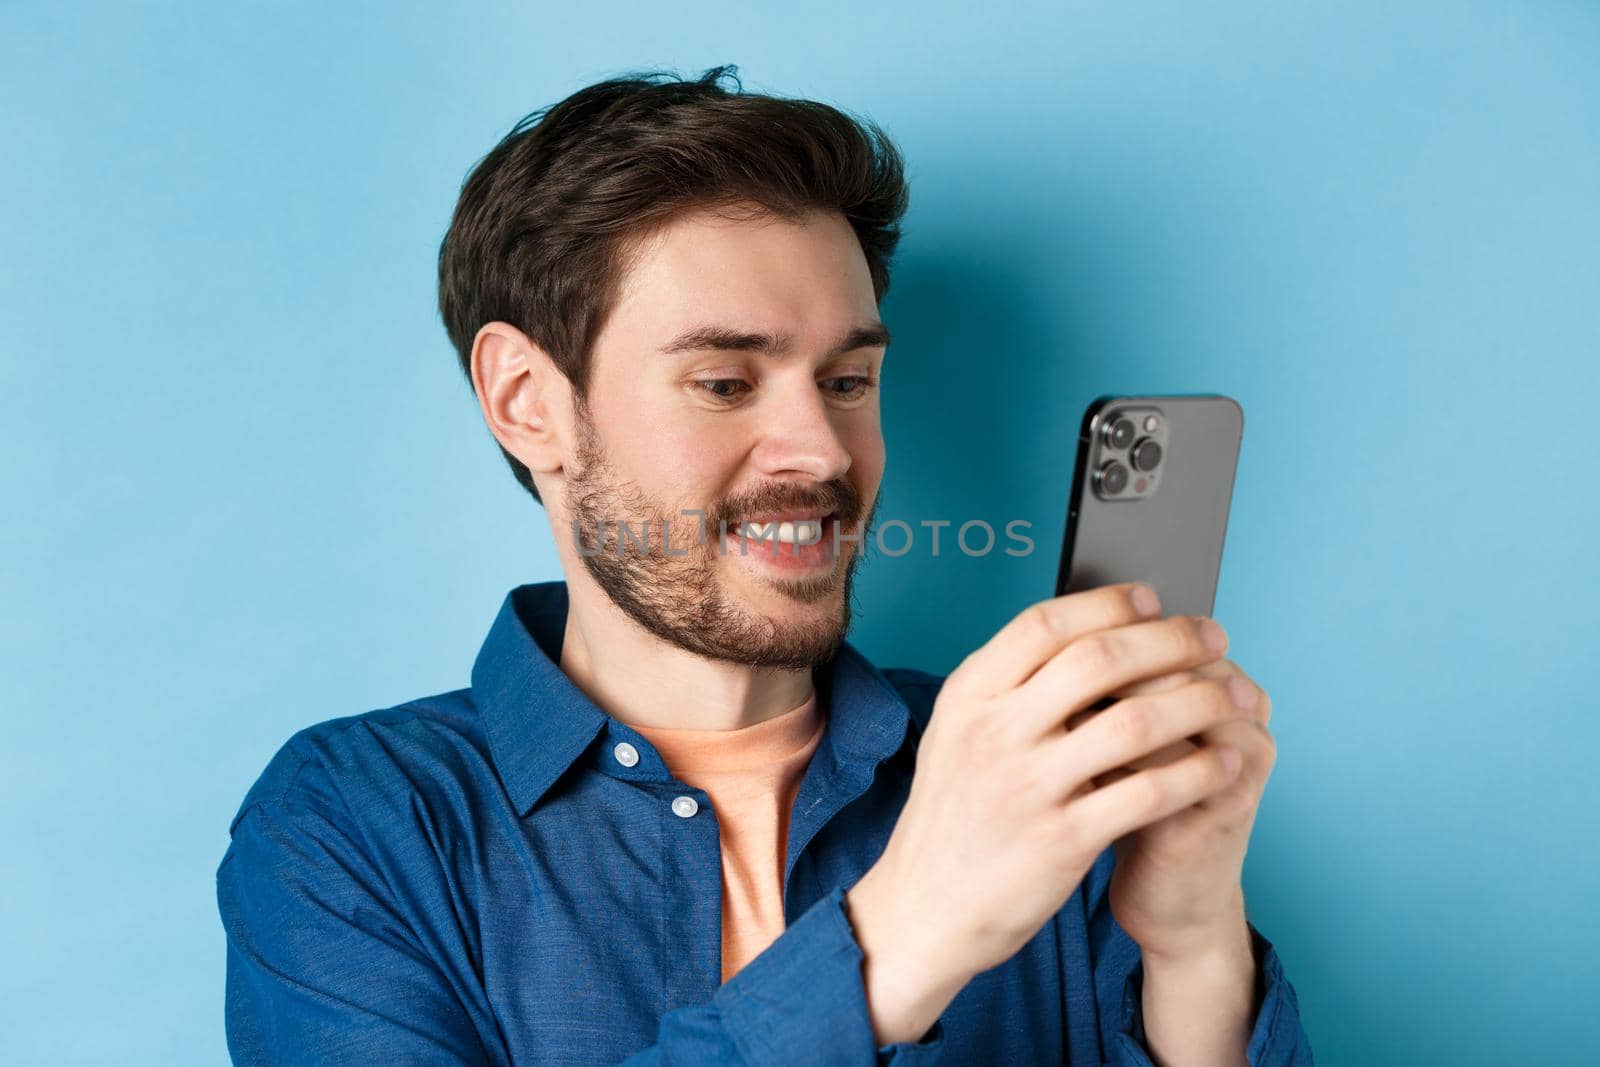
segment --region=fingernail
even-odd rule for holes
[[[1131,600],[1137,612],[1144,617],[1152,617],[1159,614],[1160,608],[1159,598],[1152,588],[1143,584],[1135,584],[1131,594]]]
[[[1235,705],[1242,710],[1249,711],[1256,705],[1258,698],[1258,689],[1244,678],[1237,676],[1231,676],[1227,683],[1230,697]]]
[[[1207,617],[1202,620],[1201,627],[1204,641],[1211,650],[1219,654],[1225,651],[1227,646],[1227,637],[1223,628],[1212,619]]]
[[[1227,774],[1231,776],[1239,770],[1242,764],[1242,756],[1238,749],[1228,746],[1224,746],[1219,751],[1219,758]]]

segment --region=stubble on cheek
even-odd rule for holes
[[[596,439],[580,430],[579,449],[580,469],[568,480],[567,509],[575,524],[582,563],[608,597],[640,626],[664,640],[704,656],[756,666],[798,669],[816,666],[833,654],[850,626],[851,577],[860,546],[844,545],[829,573],[789,579],[757,577],[727,553],[737,552],[738,507],[757,513],[764,507],[794,503],[777,499],[782,493],[757,494],[757,498],[676,507],[654,500],[610,469]],[[747,591],[752,580],[794,605],[822,606],[834,600],[836,608],[805,612],[805,618],[776,617],[750,602]],[[827,509],[858,513],[861,505],[852,486],[835,484],[810,500],[832,499]],[[725,527],[736,535],[731,545],[722,537]],[[621,522],[631,523],[631,536],[623,533]]]

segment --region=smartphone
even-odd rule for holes
[[[1143,581],[1157,590],[1164,615],[1211,615],[1217,584],[1243,426],[1242,407],[1230,397],[1212,394],[1161,396],[1101,396],[1090,403],[1082,419],[1056,590],[1059,595],[1126,581]]]

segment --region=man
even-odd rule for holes
[[[1239,871],[1272,754],[1267,697],[1224,655],[1226,636],[1211,620],[1167,616],[1145,586],[1111,586],[1031,606],[944,678],[874,667],[845,642],[852,583],[885,464],[877,391],[889,334],[877,315],[908,197],[899,154],[881,131],[823,105],[728,91],[721,67],[689,82],[653,75],[605,81],[521,122],[470,174],[440,253],[441,311],[489,426],[519,482],[547,507],[566,580],[511,591],[463,689],[309,727],[283,746],[242,803],[217,883],[228,943],[227,1030],[238,1063],[1310,1064],[1294,994],[1270,945],[1246,922]]]

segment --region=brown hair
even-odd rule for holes
[[[629,258],[643,240],[685,210],[748,204],[777,217],[796,218],[809,209],[838,210],[851,225],[862,247],[879,303],[889,288],[889,267],[909,199],[901,153],[879,127],[823,103],[743,92],[734,66],[724,64],[689,82],[667,72],[634,72],[591,85],[521,120],[468,174],[439,254],[439,304],[445,326],[469,382],[472,344],[481,325],[498,320],[515,325],[545,350],[582,398],[587,382],[590,350],[613,304]],[[527,468],[501,447],[517,481],[539,498]],[[724,76],[733,80],[734,92],[720,85]]]

